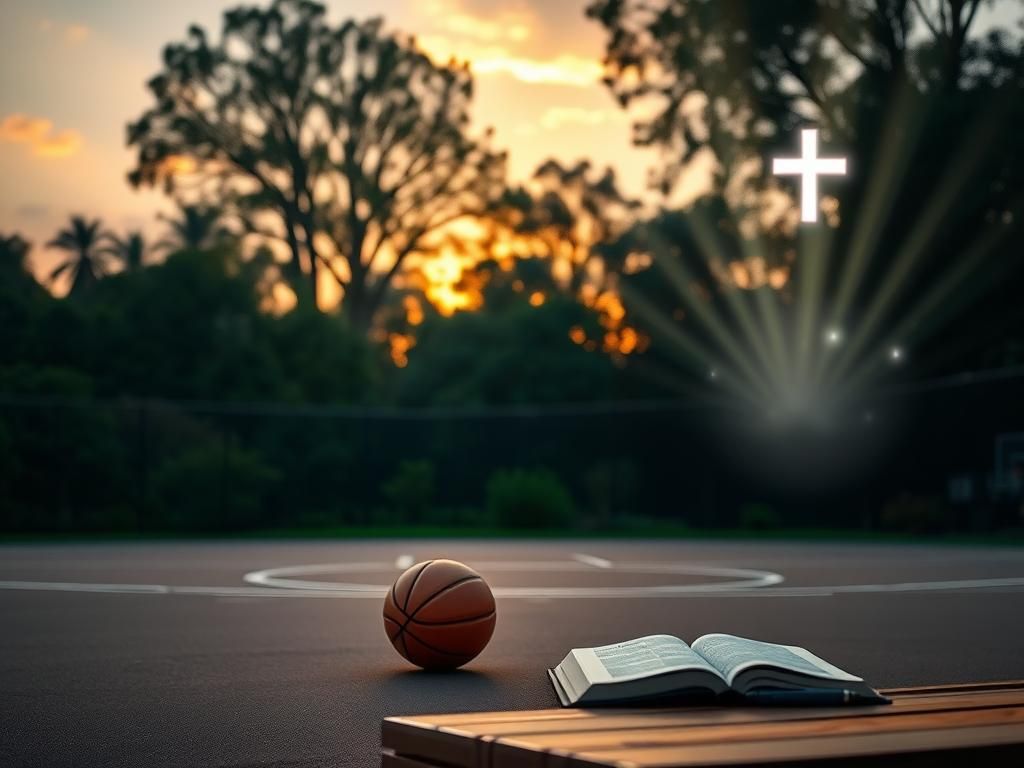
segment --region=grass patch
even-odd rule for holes
[[[984,545],[989,546],[1024,546],[1024,529],[987,533],[952,533],[925,535],[896,532],[815,528],[783,528],[768,530],[720,529],[695,529],[679,524],[651,522],[598,529],[543,529],[490,527],[413,525],[301,527],[218,533],[156,532],[65,533],[53,534],[34,533],[0,534],[0,543],[35,543],[188,540],[192,541],[300,539],[350,541],[404,539],[465,539],[507,540],[516,539],[551,540],[641,540],[761,542],[812,541],[843,543]]]

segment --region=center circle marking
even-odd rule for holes
[[[598,570],[586,564],[572,561],[496,561],[472,563],[473,567],[485,575],[496,572],[607,573],[676,576],[693,576],[722,579],[711,583],[638,586],[564,587],[533,586],[527,587],[497,587],[492,590],[496,597],[537,598],[638,597],[662,597],[753,589],[777,585],[784,581],[784,576],[775,572],[753,569],[666,563],[616,562],[612,568]],[[244,576],[245,582],[263,587],[333,593],[338,595],[365,596],[386,594],[391,584],[370,584],[357,582],[312,580],[299,577],[395,570],[394,564],[385,562],[352,562],[286,566],[250,572]]]

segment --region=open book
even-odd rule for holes
[[[814,705],[852,703],[888,703],[885,698],[859,678],[844,671],[800,647],[774,644],[723,634],[708,634],[699,638],[690,646],[674,636],[655,635],[597,648],[573,649],[560,664],[548,673],[563,706],[618,703],[671,697],[736,695],[749,702]]]

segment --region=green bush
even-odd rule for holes
[[[381,492],[399,518],[405,522],[424,522],[433,500],[435,489],[435,474],[434,465],[428,460],[401,461],[394,475],[382,485]]]
[[[886,504],[881,511],[880,521],[884,530],[912,533],[934,533],[949,530],[952,520],[951,511],[941,500],[904,493]]]
[[[492,474],[487,484],[487,512],[496,525],[509,528],[532,529],[569,527],[574,520],[574,508],[570,494],[558,478],[548,470],[532,470],[517,469],[498,471]]]
[[[636,512],[636,500],[639,486],[637,466],[630,458],[620,457],[600,461],[589,468],[583,477],[583,485],[588,495],[589,507],[594,522],[600,526],[606,526],[618,523],[620,519],[631,517]]]
[[[4,436],[0,437],[0,460],[6,466],[0,474],[6,481],[0,505],[0,529],[27,531],[113,530],[126,525],[124,490],[128,483],[128,460],[114,411],[87,402],[92,390],[92,381],[81,373],[63,368],[20,365],[0,369],[0,392],[58,398],[59,405],[28,404],[23,407],[4,409],[2,416]]]
[[[740,509],[740,527],[745,530],[758,531],[772,530],[780,527],[781,522],[780,517],[774,508],[767,504],[759,503],[744,504]]]
[[[259,454],[229,445],[221,445],[211,441],[173,457],[162,464],[155,474],[152,485],[156,512],[156,527],[172,530],[213,531],[233,531],[262,527],[268,523],[268,513],[273,507],[272,493],[281,475],[265,463]]]

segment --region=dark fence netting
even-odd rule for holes
[[[557,407],[516,407],[419,410],[123,400],[106,401],[0,396],[0,525],[5,532],[226,532],[262,530],[433,526],[469,529],[546,528],[581,530],[654,525],[688,526],[695,529],[796,527],[925,531],[987,531],[1020,525],[1024,448],[1024,390],[1018,377],[943,383],[884,396],[811,420],[679,402],[613,403]]]

